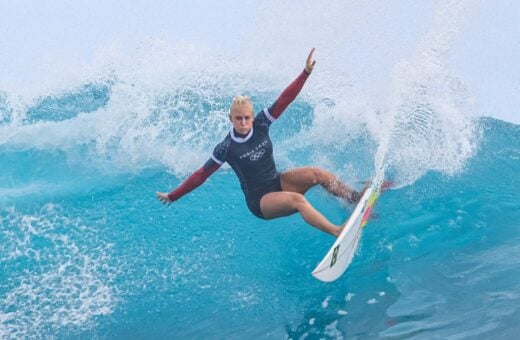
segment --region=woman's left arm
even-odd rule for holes
[[[312,71],[316,62],[313,58],[314,48],[312,48],[307,58],[306,63],[305,69],[301,73],[281,94],[274,104],[269,108],[269,112],[271,116],[275,119],[279,118],[284,111],[288,106],[297,96],[303,87],[308,77]]]

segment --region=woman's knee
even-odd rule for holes
[[[306,201],[305,197],[301,194],[293,192],[278,192],[274,193],[269,193],[263,196],[260,202],[260,210],[262,214],[264,219],[270,219],[290,215],[302,209]]]
[[[294,208],[299,211],[305,206],[309,204],[307,200],[303,194],[297,193],[291,193],[291,201]]]

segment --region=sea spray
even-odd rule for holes
[[[376,169],[385,168],[386,176],[393,179],[398,186],[409,185],[418,179],[429,170],[439,171],[448,174],[454,174],[461,170],[468,159],[474,154],[477,143],[477,127],[471,115],[473,109],[471,99],[464,85],[453,72],[448,69],[447,62],[448,52],[466,14],[467,5],[462,2],[446,2],[438,10],[430,30],[424,37],[411,59],[398,64],[394,70],[393,92],[390,96],[387,109],[381,115],[382,127],[379,145],[376,155]]]

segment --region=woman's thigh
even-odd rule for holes
[[[281,174],[281,182],[282,190],[297,193],[304,194],[312,187],[319,183],[325,177],[329,177],[334,178],[333,175],[320,168],[316,167],[302,167],[300,168],[291,169]]]
[[[293,192],[282,191],[280,192],[273,192],[265,194],[261,199],[260,204],[260,208],[263,216],[267,219],[271,219],[279,217],[287,216],[293,214],[298,211],[298,204],[301,204],[305,199],[302,194],[297,193]]]

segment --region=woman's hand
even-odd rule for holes
[[[172,202],[168,196],[168,194],[166,193],[161,192],[157,192],[156,194],[158,199],[164,204],[170,205]]]
[[[306,63],[305,70],[310,74],[312,71],[316,62],[313,58],[313,54],[315,50],[315,48],[312,48],[307,58]]]

